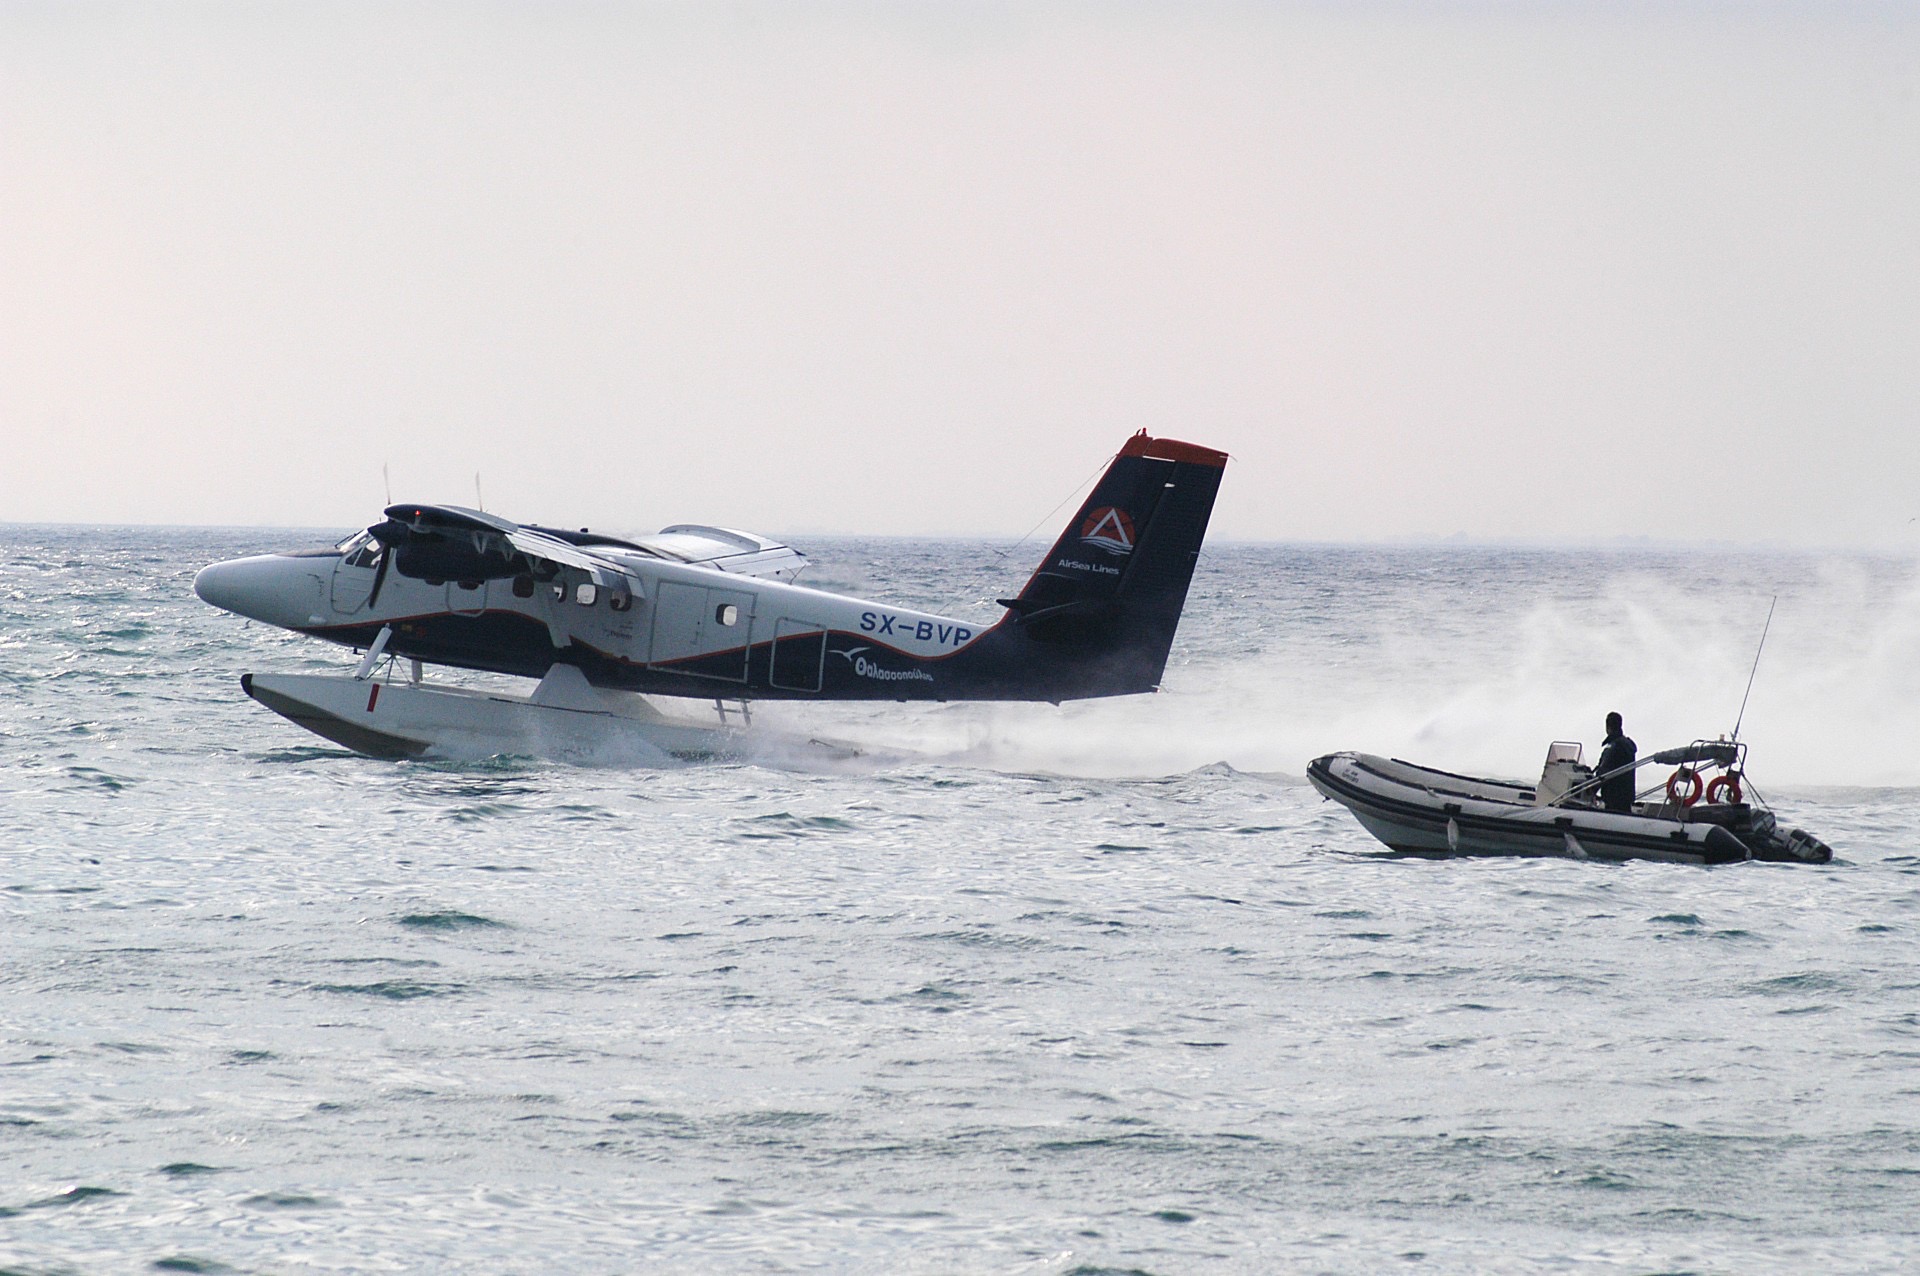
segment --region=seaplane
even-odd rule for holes
[[[631,538],[511,521],[481,510],[452,505],[394,504],[378,522],[328,547],[253,556],[209,565],[193,581],[202,601],[243,617],[362,652],[353,674],[245,673],[239,683],[251,699],[327,740],[381,759],[587,754],[627,744],[682,759],[737,756],[757,701],[1060,701],[1153,692],[1160,684],[1226,462],[1225,452],[1140,432],[1127,440],[1018,594],[998,601],[1004,612],[992,621],[955,618],[799,585],[808,558],[777,539],[690,523]],[[538,679],[528,695],[429,681],[426,665]],[[657,697],[714,702],[718,721],[665,713]]]

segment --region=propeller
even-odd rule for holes
[[[466,518],[451,522],[427,517],[429,510],[393,506],[385,520],[366,529],[383,550],[367,605],[375,605],[390,570],[405,576],[430,581],[495,579],[522,569],[509,536],[501,528]]]
[[[368,528],[368,533],[382,546],[382,550],[367,605],[370,609],[376,605],[392,562],[400,546],[417,539],[418,533],[409,525],[390,517],[380,523]]]
[[[388,571],[389,565],[396,551],[383,542],[374,580],[369,595],[367,606],[370,610],[376,606]]]

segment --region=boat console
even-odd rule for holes
[[[1588,784],[1593,778],[1593,770],[1582,762],[1583,747],[1579,742],[1555,741],[1549,746],[1540,782],[1536,789],[1533,806],[1548,806],[1560,803],[1570,791]]]

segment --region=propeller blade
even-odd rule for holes
[[[376,606],[391,561],[397,550],[383,543],[383,549],[376,570],[376,574],[370,592],[367,605],[370,610]]]

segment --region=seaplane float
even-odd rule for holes
[[[993,622],[948,617],[799,586],[806,556],[777,540],[729,529],[683,524],[632,539],[515,522],[475,509],[449,505],[391,504],[382,520],[329,547],[254,556],[206,566],[193,582],[200,599],[232,613],[363,652],[352,675],[247,673],[240,680],[246,695],[293,722],[348,749],[386,759],[559,753],[625,741],[683,758],[730,755],[745,740],[753,701],[1047,701],[1145,693],[1159,686],[1227,458],[1222,451],[1140,433],[1127,440],[1025,585]],[[427,682],[425,665],[538,679],[526,695]],[[649,696],[712,701],[718,721],[668,715]]]
[[[1308,780],[1323,796],[1347,807],[1369,833],[1397,853],[1434,856],[1557,856],[1601,860],[1640,859],[1695,864],[1716,864],[1752,860],[1826,864],[1833,857],[1830,846],[1800,829],[1784,829],[1745,779],[1746,745],[1723,738],[1658,752],[1599,776],[1583,762],[1579,742],[1551,743],[1539,783],[1475,778],[1363,753],[1339,752],[1316,758],[1308,765]],[[1666,779],[1637,794],[1629,811],[1609,811],[1595,804],[1600,785],[1611,776],[1649,765],[1676,767]]]

